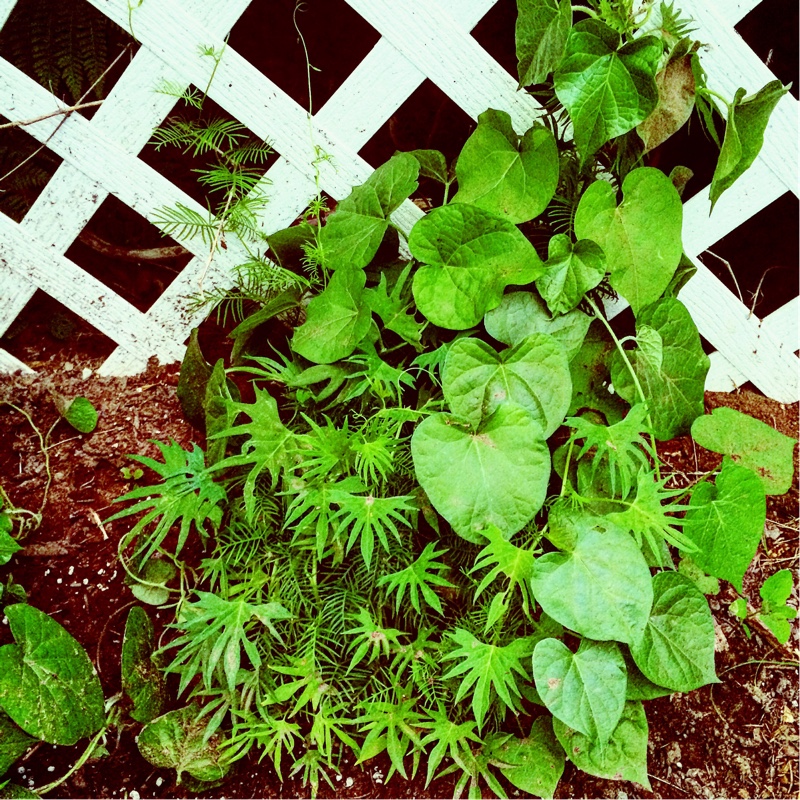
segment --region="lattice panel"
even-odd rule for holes
[[[63,255],[109,193],[152,222],[157,209],[180,203],[201,213],[205,209],[137,157],[155,129],[171,111],[176,99],[154,91],[166,81],[182,86],[208,86],[214,62],[201,54],[200,46],[222,50],[225,37],[251,0],[148,0],[131,10],[128,0],[89,0],[91,4],[127,31],[131,26],[141,48],[90,122],[78,114],[44,119],[24,129],[64,160],[21,224],[0,214],[0,333],[6,331],[38,287],[78,314],[120,345],[99,370],[106,375],[138,373],[153,354],[164,362],[180,359],[190,330],[202,320],[190,302],[199,287],[230,286],[233,267],[245,260],[245,247],[229,237],[227,249],[210,254],[198,240],[177,240],[195,256],[147,313],[140,312]],[[474,119],[489,106],[507,111],[521,132],[541,113],[534,99],[517,90],[516,82],[469,33],[498,0],[346,0],[380,35],[380,41],[313,118],[231,47],[226,47],[209,87],[209,97],[258,136],[271,142],[281,157],[267,172],[269,204],[260,222],[266,234],[286,226],[299,216],[319,188],[339,200],[373,170],[357,153],[427,77]],[[781,403],[798,401],[798,297],[760,321],[696,257],[787,191],[798,193],[798,102],[787,94],[775,109],[758,162],[721,199],[709,219],[708,187],[685,204],[684,245],[699,271],[680,294],[705,338],[716,348],[706,388],[728,391],[748,380]],[[679,5],[698,22],[697,37],[712,44],[702,57],[719,93],[731,97],[740,84],[751,92],[774,77],[732,27],[758,3],[753,0],[686,0]],[[0,58],[0,112],[11,121],[33,120],[62,107],[57,98]],[[422,212],[407,200],[392,219],[407,232]],[[0,349],[0,370],[32,370]],[[17,0],[0,0],[1,28]],[[316,146],[331,158],[318,162]]]

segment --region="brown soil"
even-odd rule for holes
[[[159,454],[151,439],[203,444],[202,436],[183,419],[175,394],[178,367],[151,367],[144,375],[126,379],[103,379],[83,372],[98,367],[98,359],[67,361],[71,353],[63,351],[48,362],[45,378],[0,378],[0,397],[26,410],[43,434],[52,428],[49,446],[51,481],[41,527],[28,535],[24,548],[0,574],[4,583],[9,574],[28,591],[29,602],[58,619],[85,647],[98,668],[107,698],[119,691],[119,656],[126,609],[134,602],[117,561],[117,541],[129,527],[128,520],[103,523],[117,509],[113,500],[134,486],[121,474],[121,467],[136,466],[126,454]],[[711,601],[718,632],[717,670],[722,682],[685,695],[675,695],[647,703],[652,794],[631,783],[598,780],[567,766],[556,797],[793,797],[798,789],[798,627],[788,645],[780,646],[767,631],[756,626],[748,640],[739,621],[726,612],[736,592],[724,582],[722,592]],[[143,797],[181,797],[187,793],[169,771],[155,769],[140,756],[134,740],[140,726],[129,724],[109,736],[107,757],[85,766],[50,796],[71,797]],[[38,439],[23,415],[4,404],[0,408],[0,482],[16,506],[38,509],[47,479]],[[764,578],[781,568],[798,568],[797,490],[795,486],[787,497],[770,499],[764,543],[745,579],[745,594],[754,599]],[[452,780],[439,780],[426,791],[422,775],[406,783],[396,777],[384,786],[388,763],[379,758],[361,768],[346,759],[332,778],[334,789],[320,785],[320,797],[452,797]],[[227,782],[207,795],[244,798],[309,796],[296,779],[279,783],[270,764],[252,757],[239,764]],[[83,748],[35,747],[14,768],[14,779],[25,786],[42,786],[68,770]],[[796,438],[799,408],[783,406],[752,393],[743,392],[733,395],[707,394],[707,406],[730,405],[752,414]],[[713,467],[718,457],[694,446],[689,436],[665,444],[661,453],[680,485]],[[59,419],[55,399],[78,396],[87,396],[101,414],[96,431],[81,436]],[[6,626],[0,629],[0,644],[11,640]]]

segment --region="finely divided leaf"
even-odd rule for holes
[[[418,308],[431,322],[442,327],[458,330],[467,329],[477,324],[487,311],[500,305],[504,288],[510,284],[524,284],[535,280],[544,269],[532,245],[513,224],[471,205],[451,204],[434,210],[414,225],[409,238],[409,247],[413,256],[424,264],[416,272],[413,283],[413,293]]]
[[[709,574],[730,581],[741,593],[743,577],[755,554],[763,532],[766,518],[766,502],[762,482],[754,471],[726,460],[714,486],[706,481],[698,484],[693,491],[684,526],[684,533],[698,550],[692,553],[692,558],[700,568]]]
[[[554,195],[558,183],[559,169],[558,151],[553,134],[538,122],[521,137],[514,132],[509,114],[491,109],[479,116],[479,124],[462,149],[456,167],[459,188],[454,203],[468,203],[517,224],[531,220],[543,212]]]
[[[604,23],[596,20],[584,20],[574,25],[567,40],[564,56],[554,75],[554,84],[557,97],[568,110],[575,129],[575,142],[583,162],[609,140],[628,132],[645,119],[656,107],[658,96],[655,77],[663,46],[657,37],[645,35],[619,48],[619,35]]]
[[[467,418],[476,428],[503,403],[511,402],[524,407],[542,427],[546,438],[556,430],[563,420],[571,397],[571,381],[566,355],[562,346],[551,336],[539,333],[531,335],[514,347],[497,353],[491,346],[478,339],[462,338],[453,343],[448,352],[443,370],[442,383],[445,398],[453,414]]]
[[[618,205],[615,191],[609,183],[599,180],[591,184],[580,199],[575,218],[575,234],[579,240],[588,239],[597,243],[605,254],[612,287],[628,301],[637,315],[643,307],[656,301],[666,289],[681,259],[682,202],[672,182],[660,170],[650,167],[640,167],[629,172],[622,185],[623,201]]]
[[[568,0],[517,0],[518,15],[515,34],[519,81],[520,87],[544,82],[549,74],[554,71],[561,59],[572,24],[572,3]]]
[[[464,420],[444,414],[431,415],[417,427],[412,438],[412,456],[418,480],[434,507],[452,526],[458,534],[472,542],[483,542],[481,531],[495,524],[508,539],[526,524],[543,505],[550,473],[550,456],[540,425],[521,407],[508,403],[500,406],[475,433]]]
[[[654,601],[651,614],[643,634],[639,640],[631,644],[631,653],[637,666],[651,682],[675,691],[688,692],[706,684],[717,682],[714,664],[714,649],[715,637],[714,626],[707,600],[690,579],[674,571],[665,571],[653,576]]]
[[[410,194],[416,190],[420,163],[410,154],[400,152],[373,172],[365,183],[354,188],[349,196],[341,201],[320,232],[320,242],[323,252],[323,264],[330,269],[349,268],[360,269],[366,266],[376,253],[389,226],[388,218]]]
[[[721,407],[713,410],[711,414],[698,417],[692,425],[692,437],[700,445],[711,451],[731,456],[734,461],[758,474],[763,483],[766,494],[780,495],[790,490],[794,473],[793,455],[796,441],[761,421],[731,408]]]
[[[625,663],[618,646],[614,643],[583,640],[577,652],[573,653],[561,640],[549,638],[537,643],[533,656],[533,668],[535,684],[540,697],[554,717],[597,742],[608,742],[621,717],[625,703],[627,682]]]

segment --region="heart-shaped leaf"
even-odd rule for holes
[[[605,253],[612,287],[628,301],[636,314],[645,306],[656,301],[666,289],[681,259],[682,202],[672,182],[660,170],[650,167],[640,167],[627,174],[622,186],[623,200],[618,206],[614,188],[607,182],[598,180],[591,184],[580,199],[575,218],[575,234],[580,239],[589,239],[597,243]]]
[[[17,725],[0,708],[0,775],[5,774],[15,761],[23,755],[30,746],[36,742],[35,738],[28,735]]]
[[[487,332],[498,341],[513,347],[534,333],[548,333],[562,344],[570,360],[578,353],[592,319],[582,312],[577,310],[555,317],[551,316],[541,298],[532,292],[517,291],[505,294],[499,306],[485,314],[484,323]]]
[[[647,758],[648,724],[642,703],[627,701],[622,716],[610,740],[606,743],[598,742],[570,728],[555,718],[553,723],[554,731],[559,741],[564,748],[569,759],[581,770],[595,776],[607,779],[634,781],[649,790],[651,789],[647,771]]]
[[[521,137],[514,132],[509,113],[490,109],[479,116],[479,124],[462,149],[456,167],[459,190],[454,199],[454,203],[468,203],[517,224],[531,220],[543,212],[555,193],[559,176],[559,160],[554,135],[538,122]]]
[[[582,525],[575,528],[575,546],[570,552],[550,552],[536,559],[532,579],[533,595],[548,615],[566,627],[584,636],[598,640],[612,640],[630,643],[640,638],[649,617],[653,594],[650,571],[639,547],[628,533],[600,519],[587,516]]]
[[[330,215],[319,236],[324,265],[329,269],[350,268],[361,269],[369,263],[377,251],[389,226],[388,218],[410,194],[416,190],[419,171],[419,161],[408,153],[399,153],[375,170],[364,184],[353,189],[350,195],[339,203],[335,212]]]
[[[572,24],[572,3],[568,0],[517,0],[518,13],[515,34],[519,81],[520,87],[544,82],[549,74],[554,71],[561,59]]]
[[[363,297],[366,277],[362,270],[354,268],[341,268],[334,273],[323,292],[309,301],[306,322],[295,330],[291,345],[293,350],[313,362],[319,364],[330,364],[351,354],[369,330],[371,319],[370,307]]]
[[[414,275],[413,294],[418,308],[431,322],[442,327],[458,330],[468,329],[480,322],[486,312],[500,304],[504,288],[510,284],[525,284],[534,281],[543,271],[542,263],[532,245],[513,224],[471,205],[453,204],[435,209],[414,225],[409,238],[409,247],[413,256],[424,264]]]
[[[557,97],[569,112],[575,131],[575,142],[583,162],[606,142],[629,131],[644,120],[656,107],[658,96],[655,78],[659,60],[663,52],[662,41],[653,35],[640,37],[619,48],[619,34],[603,23],[596,20],[584,20],[574,25],[567,40],[564,56],[554,75],[554,86]]]
[[[692,437],[700,445],[711,451],[731,456],[734,461],[754,471],[761,478],[766,493],[780,495],[790,490],[794,473],[793,455],[796,441],[761,421],[731,408],[720,407],[713,410],[711,414],[698,417],[692,425]]]
[[[689,431],[694,420],[703,413],[704,385],[710,363],[702,348],[698,331],[688,311],[679,300],[667,298],[644,309],[637,317],[637,339],[641,338],[640,347],[628,352],[628,357],[641,385],[652,421],[656,438],[666,441]],[[614,388],[621,397],[633,406],[640,400],[629,371],[620,354],[616,351],[611,357],[611,375]]]
[[[74,745],[79,739],[92,735],[102,727],[105,719],[103,694],[98,677],[84,649],[61,625],[39,610],[23,603],[6,606],[5,612],[16,643],[0,646],[0,705],[16,724],[29,734],[52,744]]]
[[[726,460],[714,486],[704,481],[697,485],[693,491],[683,530],[684,534],[699,548],[691,557],[699,567],[710,575],[730,581],[741,593],[743,577],[755,554],[764,528],[766,517],[766,504],[763,486],[758,476],[748,468]]]
[[[533,671],[536,688],[543,702],[554,716],[570,727],[599,742],[608,742],[621,717],[625,703],[627,682],[625,661],[616,643],[583,640],[577,652],[573,652],[559,639],[548,638],[537,643],[533,656]]]
[[[585,293],[599,284],[606,272],[606,259],[601,247],[591,240],[582,240],[573,244],[565,234],[557,234],[549,240],[548,259],[545,263],[546,272],[536,280],[536,286],[552,314],[564,314],[576,308],[583,298]]]
[[[11,518],[7,515],[0,513],[0,566],[7,564],[15,553],[23,549],[14,538],[4,529],[4,525],[11,525]]]
[[[714,666],[714,648],[715,638],[714,625],[706,598],[689,578],[674,571],[663,571],[653,577],[654,600],[651,614],[643,634],[639,640],[631,644],[631,653],[638,667],[649,680],[674,691],[687,692],[709,683],[717,682]]]
[[[476,543],[483,541],[480,532],[493,524],[508,538],[521,529],[541,507],[545,498],[550,472],[550,458],[541,427],[524,408],[507,403],[500,406],[475,433],[464,420],[445,414],[432,415],[418,425],[412,438],[412,456],[418,480],[433,506],[463,538]]]
[[[571,382],[566,355],[563,348],[553,337],[546,334],[533,334],[514,347],[498,353],[489,345],[475,338],[462,338],[453,343],[448,352],[443,370],[442,383],[445,398],[452,412],[458,416],[465,417],[477,428],[482,418],[490,416],[501,403],[512,402],[526,408],[541,426],[547,439],[563,421],[571,396]]]
[[[784,87],[780,81],[775,80],[768,83],[755,94],[748,97],[744,88],[737,89],[733,102],[729,105],[727,121],[723,143],[713,177],[710,192],[710,197],[712,209],[723,192],[729,188],[754,162],[763,145],[764,133],[771,114],[781,97],[789,91],[788,87]]]
[[[97,425],[98,419],[98,413],[90,401],[84,397],[80,396],[73,399],[64,411],[64,417],[71,426],[82,433],[89,433],[93,432]]]

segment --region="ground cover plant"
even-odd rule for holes
[[[567,1],[520,3],[517,37],[521,85],[533,85],[548,113],[528,131],[517,133],[503,111],[487,110],[454,166],[435,150],[397,154],[327,215],[318,203],[302,223],[271,237],[241,291],[224,302],[259,305],[234,331],[234,367],[206,364],[195,338],[190,343],[179,389],[185,410],[206,425],[208,448],[185,449],[173,441],[160,444],[162,459],[139,458],[160,480],[128,470],[136,484],[113,520],[139,515],[120,545],[120,557],[138,600],[175,611],[169,634],[157,643],[147,614],[137,605],[128,616],[122,654],[123,684],[132,719],[144,723],[138,749],[156,767],[172,767],[188,791],[215,788],[236,762],[255,750],[282,777],[299,774],[315,791],[348,752],[363,764],[385,752],[398,776],[454,777],[455,794],[554,794],[567,758],[589,774],[648,785],[646,700],[716,682],[713,621],[705,595],[710,575],[739,589],[764,530],[766,495],[786,493],[793,479],[793,440],[742,413],[724,410],[703,414],[703,386],[708,366],[694,322],[676,295],[693,270],[681,250],[681,176],[643,166],[646,153],[698,111],[712,137],[719,126],[687,20],[665,3],[643,21],[625,2],[586,7],[579,22]],[[754,159],[771,109],[786,89],[773,85],[731,102],[711,194],[714,201]],[[726,456],[720,467],[682,490],[667,488],[655,444],[689,432],[700,445]],[[787,641],[791,576],[782,570],[763,585],[761,612],[740,615]],[[444,183],[444,201],[405,235],[393,226],[390,214],[416,190],[420,176]],[[208,238],[218,245],[227,227],[258,242],[254,225],[237,226],[235,212],[249,184],[230,161],[229,177],[215,173],[225,196]],[[66,639],[41,613],[19,602],[5,607],[19,645],[5,645],[0,660],[17,658],[34,621],[53,642]],[[10,701],[0,682],[4,729],[58,742]],[[605,317],[603,301],[616,294],[631,303],[636,333],[622,337]],[[164,676],[177,676],[179,705],[164,714]],[[242,401],[231,374],[253,376],[253,402]],[[668,101],[672,81],[694,87],[677,108]],[[182,558],[195,537],[208,547],[199,565]],[[246,357],[268,328],[274,353]],[[94,718],[82,734],[98,734],[103,721]],[[254,275],[267,275],[254,298]]]

